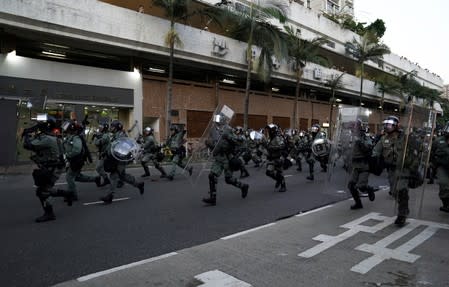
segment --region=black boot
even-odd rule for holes
[[[193,172],[193,166],[190,166],[188,169],[189,176],[192,176]]]
[[[115,195],[111,192],[106,195],[100,198],[100,200],[101,200],[106,204],[111,204],[113,200],[114,196]]]
[[[142,196],[144,193],[144,182],[140,182],[137,186],[138,190],[139,188],[139,192]]]
[[[64,202],[66,202],[68,206],[72,206],[73,202],[77,200],[78,199],[74,200],[76,196],[74,192],[70,192],[65,190],[59,189],[58,188],[54,196],[52,193],[52,196],[64,197]]]
[[[242,184],[241,189],[241,196],[242,198],[246,198],[248,193],[249,185],[247,184]]]
[[[40,223],[48,221],[55,220],[55,213],[54,215],[53,209],[51,205],[48,205],[44,207],[44,214],[41,216],[35,219],[35,222]]]
[[[209,176],[209,185],[210,189],[209,190],[209,195],[211,195],[207,198],[203,198],[202,201],[207,204],[213,206],[217,205],[216,204],[216,189],[217,179],[214,174],[210,173]],[[243,197],[243,194],[242,195]]]
[[[150,176],[150,172],[148,166],[142,165],[145,173],[142,175],[140,176],[143,177],[148,177]]]
[[[285,179],[282,179],[281,184],[281,189],[280,187],[279,192],[285,192],[287,191],[286,186]]]
[[[305,178],[308,180],[314,181],[312,180],[314,180],[314,176],[315,175],[311,174]]]
[[[350,184],[350,191],[355,203],[355,204],[350,207],[351,210],[354,210],[363,208],[363,205],[362,205],[359,193],[359,190],[354,186]]]
[[[443,198],[445,199],[441,199],[441,200],[443,204],[443,205],[444,206],[440,207],[440,211],[447,212],[449,213],[449,198]]]
[[[401,227],[405,225],[406,221],[406,216],[402,216],[401,215],[397,216],[397,217],[394,223],[396,225],[399,227]]]
[[[100,176],[96,176],[95,178],[95,182],[97,187],[101,187],[102,186],[101,183],[101,177]]]

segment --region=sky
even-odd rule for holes
[[[420,67],[438,75],[443,79],[444,84],[449,84],[449,0],[354,0],[354,8],[356,21],[371,23],[377,19],[381,19],[385,22],[386,30],[382,40],[391,50],[395,54],[408,58],[411,62],[418,63]]]

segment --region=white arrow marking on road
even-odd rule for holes
[[[93,202],[84,203],[82,204],[86,206],[88,205],[103,204],[105,203],[102,201],[97,201]],[[115,202],[118,201],[122,201],[130,199],[130,197],[126,197],[122,198],[118,198],[112,200]]]
[[[232,276],[218,270],[213,270],[195,276],[194,278],[199,280],[205,283],[198,286],[207,287],[251,287],[253,286]]]

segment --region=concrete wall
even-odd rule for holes
[[[141,122],[142,116],[142,78],[140,74],[136,72],[128,72],[109,70],[84,66],[47,61],[17,56],[13,52],[6,55],[0,55],[0,75],[3,76],[52,81],[77,84],[111,87],[132,89],[134,92],[134,107],[130,120],[131,124],[135,119]],[[109,104],[107,103],[96,103],[99,104]]]
[[[164,37],[170,24],[166,20],[93,0],[52,0],[30,1],[3,0],[0,9],[0,23],[40,31],[123,47],[138,51],[167,55],[168,51],[164,44]],[[192,59],[196,61],[218,66],[245,70],[245,43],[184,25],[176,25],[177,30],[184,44],[182,48],[177,48],[175,55],[179,58]],[[348,30],[341,29],[339,25],[316,13],[292,1],[289,7],[290,24],[300,27],[304,38],[308,39],[318,36],[326,36],[337,44],[335,49],[327,48],[344,55],[344,43],[358,36]],[[404,71],[418,70],[419,81],[430,87],[443,87],[442,79],[414,65],[409,61],[394,55],[385,56],[386,61],[391,66]],[[321,85],[327,77],[340,72],[322,67],[323,79],[314,79],[312,74],[314,66],[308,64],[304,78],[305,83],[312,85]],[[288,64],[284,62],[273,76],[294,81],[294,72]],[[222,58],[212,55],[214,37],[217,42],[226,43],[229,50],[227,54]],[[344,87],[349,93],[358,94],[359,85],[355,76],[345,75],[348,85]],[[376,98],[377,92],[373,83],[366,79],[364,93]],[[212,0],[203,0],[203,2],[216,3]],[[367,63],[372,66],[377,67],[375,63]]]

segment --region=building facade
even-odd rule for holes
[[[90,124],[89,131],[93,131],[100,122],[120,118],[128,129],[137,121],[134,134],[146,126],[153,127],[159,140],[165,140],[166,101],[169,51],[163,42],[170,25],[163,12],[148,1],[133,0],[83,1],[58,0],[24,1],[6,0],[0,7],[0,102],[0,117],[11,126],[1,136],[12,139],[7,145],[7,155],[13,158],[3,161],[8,163],[26,160],[28,154],[21,149],[18,139],[22,128],[30,123],[37,113],[46,112],[60,119],[88,117]],[[295,73],[291,64],[281,61],[274,66],[270,86],[254,80],[251,88],[248,127],[258,129],[273,121],[286,129],[295,120],[301,129],[307,129],[313,123],[328,124],[330,91],[325,85],[326,80],[345,72],[342,88],[338,90],[337,95],[342,105],[357,105],[360,85],[353,59],[346,55],[344,44],[358,36],[324,17],[318,12],[306,6],[309,1],[289,3],[288,24],[296,28],[304,39],[311,39],[317,36],[327,36],[328,42],[322,52],[333,58],[334,66],[329,68],[309,63],[304,70],[298,109],[298,119],[292,119],[294,101]],[[172,122],[186,126],[188,140],[194,143],[202,134],[216,107],[221,104],[227,104],[237,112],[233,124],[242,125],[244,108],[245,58],[246,44],[223,35],[198,20],[194,25],[176,24],[176,29],[183,43],[175,52]],[[442,90],[442,79],[395,54],[384,55],[383,65],[367,61],[367,70],[373,73],[389,73],[417,71],[416,78],[426,86]],[[381,96],[374,81],[366,79],[363,86],[363,101],[366,107],[374,109],[369,121],[375,132],[382,115],[376,110]],[[385,94],[385,111],[394,113],[400,101],[396,96]],[[243,9],[248,1],[230,2],[235,9]],[[219,1],[201,0],[193,5],[213,5]],[[330,1],[342,8],[353,1]],[[145,13],[137,12],[138,5],[144,5]],[[259,50],[255,47],[253,52],[257,58]]]

